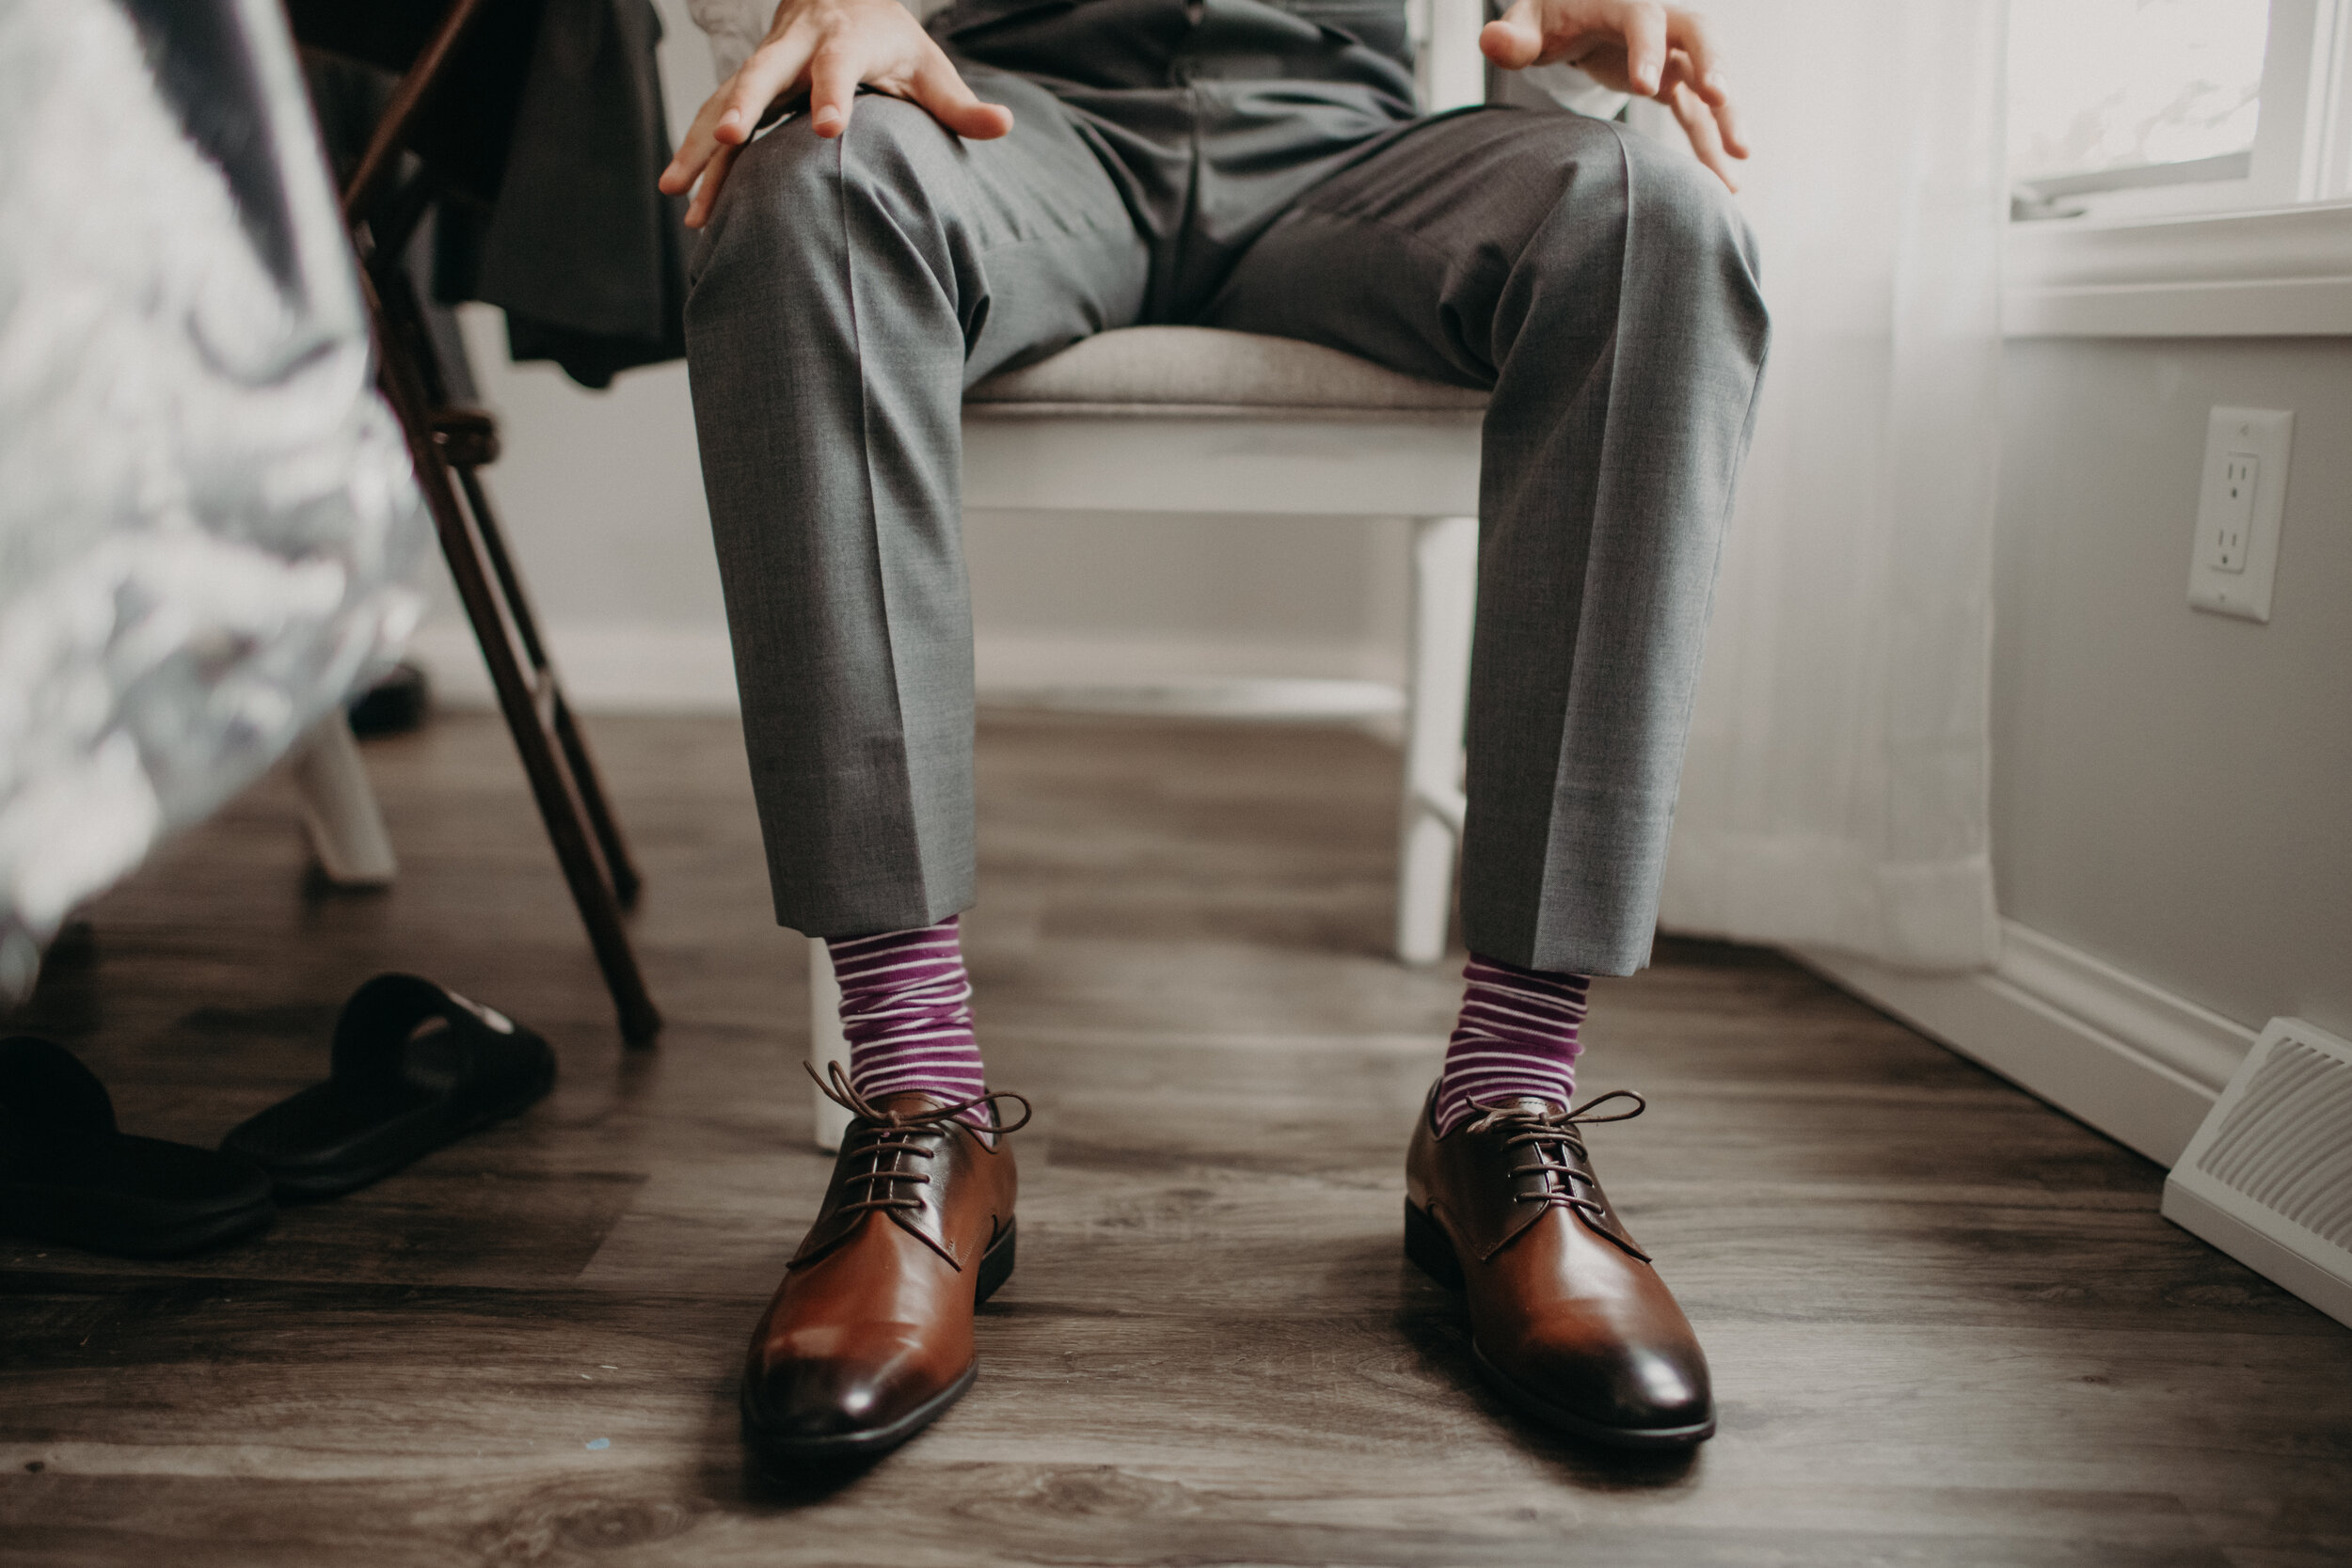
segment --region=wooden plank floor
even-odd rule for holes
[[[595,732],[649,877],[637,933],[670,1028],[658,1053],[625,1054],[501,732],[465,717],[370,752],[405,863],[393,892],[355,897],[307,888],[290,795],[265,784],[102,903],[12,1024],[66,1039],[109,1082],[129,1130],[202,1142],[320,1072],[336,1002],[377,969],[414,968],[520,1015],[558,1043],[563,1083],[540,1109],[344,1201],[287,1212],[265,1238],[198,1259],[148,1266],[0,1243],[0,1559],[8,1563],[399,1563],[2187,1564],[2307,1568],[2352,1562],[2352,1335],[2158,1218],[2156,1168],[1768,955],[1675,943],[1645,976],[1597,987],[1585,1085],[1645,1090],[1652,1114],[1595,1139],[1611,1192],[1677,1288],[1714,1358],[1723,1434],[1688,1462],[1607,1458],[1515,1423],[1473,1382],[1455,1303],[1400,1260],[1401,1147],[1455,1000],[1454,978],[1387,962],[1394,753],[1345,731],[997,719],[983,728],[983,902],[968,926],[984,1037],[998,1083],[1031,1093],[1020,1272],[983,1316],[980,1385],[929,1434],[845,1489],[793,1497],[748,1481],[738,1456],[732,1383],[743,1338],[820,1192],[827,1164],[808,1149],[799,943],[773,928],[735,729],[722,721],[605,721]]]

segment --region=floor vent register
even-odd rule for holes
[[[2164,1186],[2163,1214],[2347,1325],[2352,1325],[2352,1045],[2298,1019],[2274,1019],[2265,1030],[2190,1142]]]

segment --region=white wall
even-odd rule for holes
[[[1963,976],[1915,975],[1834,953],[1801,956],[1830,977],[2164,1164],[2177,1160],[2267,1022],[2295,1017],[2343,1035],[2352,1023],[2352,340],[2013,340],[2005,357],[2003,471],[1996,526],[1993,831],[1997,896],[2008,938],[1994,971]],[[2190,610],[2185,596],[2209,407],[2290,408],[2296,415],[2272,622],[2259,625]]]
[[[2004,469],[1996,562],[1994,847],[2001,910],[2010,917],[2250,1028],[2274,1016],[2301,1016],[2341,1034],[2352,1032],[2352,341],[2312,339],[2255,341],[2015,341],[2007,356]],[[2294,409],[2296,421],[2273,617],[2267,626],[2191,610],[2185,591],[2208,408],[2217,404]]]

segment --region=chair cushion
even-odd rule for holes
[[[1477,412],[1486,405],[1487,394],[1400,373],[1328,347],[1283,338],[1202,327],[1144,326],[1104,332],[1032,365],[994,375],[966,392],[966,407],[1007,413],[1074,410],[1155,412],[1228,410],[1261,417],[1289,413],[1320,416],[1331,413]]]

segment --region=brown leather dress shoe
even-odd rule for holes
[[[1009,1093],[952,1105],[920,1093],[897,1094],[870,1103],[855,1094],[837,1064],[826,1090],[853,1113],[819,1213],[752,1338],[739,1397],[745,1442],[765,1465],[776,1470],[881,1454],[907,1440],[952,1406],[976,1379],[973,1310],[1003,1284],[1014,1266],[1016,1175],[1013,1156],[1001,1138],[1028,1120],[1027,1101]],[[958,1114],[982,1104],[1000,1124],[994,1139],[985,1139]],[[1022,1120],[1004,1126],[997,1103],[1020,1101]]]
[[[1434,1088],[1408,1151],[1406,1243],[1408,1258],[1442,1283],[1467,1292],[1477,1366],[1492,1386],[1523,1413],[1571,1434],[1623,1447],[1673,1449],[1711,1436],[1715,1423],[1706,1359],[1677,1303],[1611,1207],[1592,1172],[1580,1127],[1640,1114],[1641,1097],[1620,1090],[1572,1110],[1534,1098],[1514,1099],[1485,1106],[1443,1138],[1436,1132]],[[1632,1112],[1595,1117],[1592,1110],[1621,1096],[1633,1101]]]

